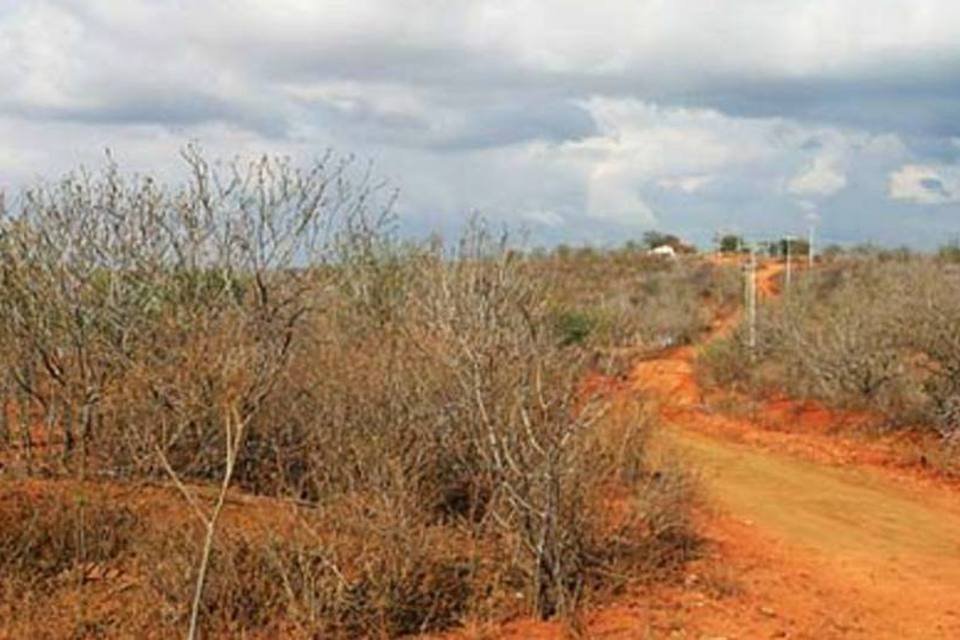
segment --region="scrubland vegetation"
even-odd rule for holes
[[[744,325],[728,339],[709,344],[700,360],[705,374],[714,383],[732,385],[762,398],[774,393],[818,399],[834,407],[872,412],[880,418],[882,429],[908,429],[933,437],[939,443],[927,457],[952,473],[960,472],[960,265],[951,246],[932,256],[915,254],[906,250],[882,251],[866,248],[850,252],[831,251],[827,262],[812,272],[800,274],[782,297],[761,307],[757,323],[758,345],[752,354],[746,345]]]
[[[109,167],[100,174],[79,173],[24,193],[0,221],[0,354],[2,498],[0,505],[0,631],[18,637],[145,636],[399,636],[520,615],[565,616],[635,581],[664,578],[695,549],[688,517],[692,491],[688,473],[669,460],[652,459],[645,444],[654,422],[639,399],[614,407],[581,391],[582,376],[613,348],[688,342],[707,322],[703,299],[728,301],[736,283],[723,270],[652,260],[637,252],[525,254],[477,221],[454,246],[397,240],[392,230],[391,194],[353,163],[331,155],[305,169],[275,158],[220,166],[186,149],[188,178],[174,188]]]
[[[592,249],[560,250],[533,263],[539,277],[552,279],[552,311],[554,325],[563,343],[580,345],[592,354],[598,367],[612,373],[621,373],[633,358],[665,347],[689,344],[708,328],[718,308],[730,308],[738,303],[741,285],[739,275],[735,268],[717,266],[699,259],[667,259],[650,255],[630,244],[623,249],[601,253]]]

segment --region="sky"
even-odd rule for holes
[[[472,212],[528,231],[533,244],[618,244],[652,229],[677,233],[706,247],[717,232],[734,232],[758,239],[815,228],[822,243],[936,246],[960,234],[960,3],[955,0],[621,0],[474,0],[261,0],[0,0],[0,189],[12,195],[40,179],[54,179],[77,166],[101,167],[107,147],[124,168],[176,181],[183,168],[177,150],[196,141],[214,158],[282,153],[305,163],[331,149],[373,162],[375,173],[400,190],[397,213],[412,233],[454,233]]]

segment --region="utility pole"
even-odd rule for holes
[[[750,258],[747,270],[746,285],[745,291],[748,320],[748,344],[752,358],[756,347],[756,303],[757,305],[756,258],[755,249],[752,245],[750,248]]]
[[[785,284],[786,292],[789,294],[791,283],[792,272],[791,267],[791,246],[793,242],[793,235],[788,235],[785,239],[786,268],[785,279]]]
[[[808,241],[808,268],[812,270],[814,263],[814,240],[815,228],[812,223],[809,228]]]

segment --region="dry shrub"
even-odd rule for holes
[[[702,574],[696,576],[694,583],[698,585],[700,589],[718,599],[740,596],[745,590],[743,581],[737,573],[737,569],[724,562],[712,562],[705,567]]]
[[[687,258],[669,260],[628,249],[607,251],[556,251],[552,255],[533,260],[530,268],[539,276],[551,282],[551,313],[554,332],[562,345],[574,345],[598,354],[597,363],[607,371],[619,374],[637,351],[649,351],[692,342],[708,327],[716,307],[727,307],[734,303],[739,290],[736,272],[732,269]],[[627,349],[631,354],[620,354]]]
[[[699,351],[697,361],[698,365],[697,374],[705,385],[712,386],[722,386],[739,390],[746,385],[755,386],[756,380],[749,350],[746,342],[737,332],[733,337],[712,340]]]
[[[202,604],[204,625],[208,632],[234,632],[261,629],[274,622],[278,613],[283,611],[283,594],[281,585],[267,563],[260,547],[243,537],[224,531],[220,537],[210,559],[210,576],[203,594]],[[201,551],[204,532],[200,526],[186,526],[174,532],[154,532],[141,541],[141,555],[145,566],[149,566],[147,573],[148,584],[163,604],[163,616],[157,623],[173,632],[186,624],[190,611],[189,605],[193,595],[196,563]]]
[[[114,561],[127,551],[138,532],[138,520],[134,513],[123,505],[116,504],[102,496],[81,491],[37,494],[12,488],[4,494],[0,514],[0,576],[5,597],[12,597],[21,592],[54,588],[57,579],[67,578],[66,573],[89,563],[99,564]]]
[[[940,440],[933,442],[924,442],[917,453],[916,461],[922,465],[931,468],[936,472],[952,478],[960,478],[960,447],[955,439],[947,439],[946,441]]]
[[[164,630],[195,623],[211,633],[272,632],[292,625],[306,634],[393,635],[447,628],[469,617],[487,619],[520,613],[572,616],[581,604],[640,576],[657,575],[687,555],[692,544],[686,476],[668,465],[654,467],[646,455],[647,414],[640,404],[613,418],[600,398],[583,398],[577,392],[591,356],[589,349],[559,341],[555,323],[558,280],[543,273],[551,265],[527,257],[477,221],[451,250],[436,242],[400,243],[383,229],[384,219],[363,184],[353,188],[342,165],[299,171],[284,161],[262,160],[224,173],[188,152],[191,179],[183,189],[167,192],[148,179],[124,180],[112,166],[101,180],[69,178],[59,188],[37,192],[21,216],[4,219],[0,232],[4,313],[0,333],[18,346],[4,349],[9,379],[40,411],[40,429],[61,445],[36,451],[37,456],[59,456],[65,472],[134,479],[170,477],[203,522],[203,531],[156,528],[137,547],[135,562],[163,604],[150,614]],[[609,335],[649,307],[648,320],[609,342],[625,343],[643,333],[675,341],[689,339],[705,320],[696,308],[703,296],[725,296],[714,285],[715,272],[657,264],[656,280],[632,279],[636,258],[596,262],[595,271],[614,265],[629,285],[612,296],[637,298],[608,324]],[[218,517],[231,484],[246,491],[311,505],[304,531],[277,531],[265,537],[231,525],[218,537]],[[220,493],[211,510],[188,483],[215,483]],[[68,248],[66,266],[54,249],[58,241]]]
[[[302,513],[302,525],[294,530],[246,530],[226,526],[211,561],[211,577],[202,601],[207,631],[218,635],[257,630],[301,637],[390,637],[450,628],[460,622],[474,596],[472,589],[475,571],[467,540],[452,530],[409,521],[396,505],[344,504],[336,510]],[[142,543],[144,558],[157,558],[156,569],[150,573],[150,585],[166,605],[167,616],[159,623],[175,629],[186,620],[192,587],[192,570],[203,533],[199,529],[151,538]]]
[[[589,538],[603,516],[590,511],[607,468],[595,449],[587,448],[596,419],[595,406],[578,413],[572,405],[572,390],[582,368],[581,353],[560,348],[550,333],[543,284],[526,277],[521,260],[479,229],[467,237],[453,261],[431,253],[413,256],[408,297],[397,297],[407,306],[396,325],[370,327],[352,318],[339,335],[355,336],[357,343],[341,346],[355,355],[328,361],[309,384],[317,403],[320,443],[306,448],[313,459],[303,467],[314,470],[307,495],[326,496],[360,488],[387,496],[413,492],[427,519],[467,530],[472,537],[510,550],[511,573],[522,578],[517,588],[527,606],[544,615],[574,608],[584,589],[585,572],[596,541]]]
[[[798,278],[788,296],[761,309],[758,319],[758,345],[752,352],[745,346],[745,328],[742,324],[731,338],[711,345],[701,355],[702,370],[713,382],[736,385],[762,395],[775,389],[797,396],[815,397],[836,406],[868,409],[884,414],[889,425],[912,426],[923,424],[936,430],[948,443],[960,428],[960,269],[928,257],[901,253],[852,257]]]

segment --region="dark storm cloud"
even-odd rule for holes
[[[692,106],[710,106],[733,116],[752,117],[784,117],[804,121],[845,126],[876,132],[895,132],[907,135],[946,137],[960,135],[960,66],[955,59],[945,63],[942,69],[929,69],[923,74],[904,65],[896,65],[883,76],[876,70],[866,77],[854,75],[790,79],[761,79],[745,78],[716,82],[694,92],[664,93],[662,99]]]
[[[275,109],[259,108],[215,96],[183,90],[171,91],[130,90],[130,95],[111,95],[93,104],[74,104],[61,106],[45,105],[5,105],[0,101],[0,112],[16,115],[22,118],[37,121],[67,121],[84,124],[105,126],[150,125],[179,128],[214,122],[226,122],[258,133],[268,138],[278,138],[287,135],[288,121],[282,111]]]
[[[472,112],[465,128],[436,146],[453,150],[472,149],[502,146],[532,140],[541,140],[549,142],[577,141],[597,133],[597,126],[590,114],[579,106],[562,102],[536,102],[529,104],[494,106]]]
[[[624,50],[624,63],[611,68],[576,61],[579,50],[574,46],[551,53],[572,62],[560,64],[538,62],[537,39],[551,33],[551,12],[544,13],[542,25],[532,24],[533,42],[499,40],[492,32],[478,42],[466,37],[483,3],[465,3],[440,9],[430,3],[412,4],[403,11],[388,4],[353,13],[308,11],[300,22],[285,14],[258,16],[254,4],[242,3],[232,12],[222,5],[190,6],[136,3],[143,11],[111,12],[109,3],[52,2],[86,32],[76,51],[79,78],[92,100],[79,99],[53,107],[26,103],[21,110],[88,123],[156,123],[185,125],[219,120],[272,136],[285,132],[289,99],[283,87],[345,81],[362,84],[388,83],[422,93],[427,112],[404,118],[370,109],[351,113],[332,111],[357,124],[365,117],[372,127],[399,129],[398,140],[416,119],[428,120],[430,106],[457,108],[467,116],[460,132],[442,134],[435,144],[453,149],[512,143],[538,137],[552,142],[590,134],[589,117],[570,103],[599,95],[721,111],[735,117],[777,117],[883,132],[939,137],[960,136],[960,60],[957,49],[943,49],[916,42],[904,52],[856,57],[844,64],[832,65],[830,48],[809,51],[812,68],[801,73],[778,69],[776,43],[765,43],[768,34],[751,32],[751,15],[730,23],[732,42],[721,45],[708,26],[703,29],[703,49],[683,45],[684,37],[696,45],[696,22],[712,15],[674,9],[674,19],[688,17],[691,27],[676,21],[677,44],[667,40],[652,51],[632,50],[649,36],[618,42],[598,31],[595,46]],[[263,98],[257,109],[240,103],[244,98],[205,90],[202,83],[216,79],[216,67],[237,78],[243,92]],[[163,69],[179,78],[166,93],[143,91],[144,79]],[[626,11],[607,11],[606,17],[629,23]],[[577,19],[558,4],[557,19]],[[121,60],[127,55],[144,63],[125,67]],[[138,39],[129,27],[154,30]],[[763,23],[790,34],[789,25]],[[510,27],[507,20],[490,28]],[[823,58],[823,71],[814,63]]]
[[[945,186],[942,180],[935,178],[924,178],[919,181],[919,184],[930,193],[946,198],[951,197]]]
[[[349,100],[344,103],[329,99],[301,101],[300,108],[309,113],[316,126],[351,130],[352,134],[369,142],[448,152],[466,151],[506,146],[536,140],[555,143],[580,140],[597,133],[596,124],[588,111],[579,105],[562,101],[534,100],[517,104],[437,105],[440,117],[428,118],[420,115],[380,109],[370,102],[362,99]]]

